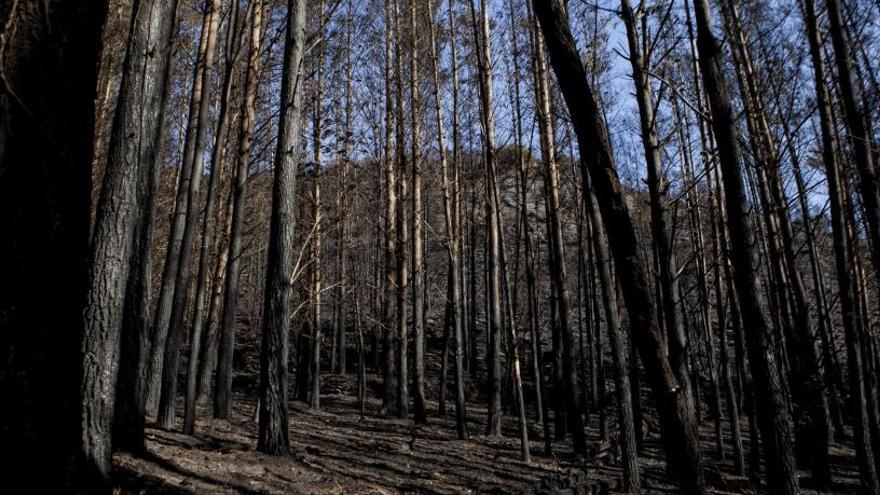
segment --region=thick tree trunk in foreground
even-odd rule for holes
[[[424,351],[424,324],[425,310],[424,279],[422,275],[424,268],[423,217],[422,184],[422,163],[420,145],[421,120],[419,86],[420,82],[419,73],[418,49],[419,37],[417,31],[417,0],[410,0],[410,29],[411,41],[410,62],[412,157],[412,214],[413,284],[412,293],[413,315],[413,366],[414,418],[417,425],[427,422],[426,413],[424,383],[425,360]]]
[[[533,0],[534,8],[545,36],[552,65],[573,121],[581,153],[581,171],[585,194],[591,190],[595,192],[616,265],[631,324],[636,329],[633,333],[649,378],[663,425],[664,442],[667,462],[673,465],[685,493],[706,493],[706,487],[696,428],[685,397],[680,392],[680,387],[665,355],[656,309],[652,302],[643,261],[639,255],[634,226],[625,202],[623,190],[616,172],[603,121],[587,81],[587,76],[568,25],[563,5],[557,0]]]
[[[279,120],[279,136],[275,155],[272,212],[270,227],[262,333],[262,342],[260,364],[258,451],[270,454],[285,454],[289,452],[287,384],[288,336],[290,332],[290,317],[292,313],[294,246],[296,184],[299,152],[299,139],[303,72],[302,67],[305,38],[306,11],[305,0],[288,0],[288,6],[281,91],[282,111]]]
[[[81,357],[78,353],[89,274],[89,237],[92,160],[97,69],[105,3],[96,1],[66,1],[22,2],[0,1],[0,37],[3,57],[0,90],[0,212],[0,226],[5,240],[0,243],[0,384],[4,404],[0,411],[0,445],[11,454],[3,464],[4,482],[42,492],[59,493],[92,488],[75,482],[75,477],[106,476],[109,465],[109,436],[89,452],[87,466],[75,471],[71,460],[81,445],[79,415]],[[110,412],[111,403],[93,403],[92,411]],[[104,354],[88,366],[108,366]],[[32,477],[34,466],[40,466],[41,476]]]

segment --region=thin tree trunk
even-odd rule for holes
[[[116,386],[117,396],[114,414],[113,439],[113,450],[144,453],[146,367],[150,352],[149,330],[151,311],[150,302],[153,258],[151,251],[158,201],[156,190],[160,178],[162,158],[161,149],[161,124],[169,86],[172,37],[177,9],[177,0],[142,1],[132,13],[133,21],[114,123],[117,131],[133,138],[114,141],[108,149],[108,159],[132,160],[144,167],[139,178],[137,197],[141,208],[135,220],[134,249],[126,291],[119,360],[119,377]],[[137,120],[134,114],[142,112],[155,120],[147,122]],[[136,126],[137,131],[125,130],[124,126]]]
[[[828,425],[827,402],[820,373],[819,359],[814,342],[816,338],[805,287],[797,263],[794,240],[787,203],[779,175],[779,159],[762,100],[758,90],[753,67],[735,4],[727,0],[725,12],[726,23],[735,48],[734,53],[746,109],[750,124],[749,128],[760,167],[757,171],[759,188],[764,206],[771,256],[775,269],[780,301],[787,301],[791,308],[791,328],[785,335],[792,348],[788,353],[792,374],[790,381],[796,404],[798,450],[800,461],[809,463],[814,479],[819,485],[826,486],[830,483],[830,469],[828,455]]]
[[[49,0],[42,2],[3,2],[0,35],[2,70],[0,89],[0,221],[4,238],[0,245],[0,385],[4,402],[0,416],[0,443],[9,455],[3,464],[4,483],[48,493],[94,492],[108,489],[110,462],[110,424],[114,403],[115,370],[129,253],[109,249],[132,244],[138,207],[134,203],[140,170],[150,170],[152,162],[141,162],[136,156],[124,156],[106,172],[101,230],[110,234],[89,249],[91,182],[95,132],[95,100],[106,2]],[[114,212],[104,203],[121,192],[133,202]],[[76,349],[81,347],[93,353],[85,362]],[[140,132],[125,143],[141,142]],[[96,279],[102,271],[113,278]],[[83,365],[90,381],[82,381]],[[155,135],[146,131],[142,138],[152,139]],[[82,342],[84,322],[88,341]],[[108,185],[121,182],[121,187],[111,189]],[[93,419],[94,423],[82,425],[84,419]],[[81,437],[82,426],[90,427]],[[136,90],[131,96],[145,96]]]
[[[866,127],[868,110],[861,107],[856,98],[856,88],[852,73],[855,58],[849,45],[844,24],[841,2],[837,0],[826,0],[830,36],[834,50],[834,62],[837,69],[838,83],[846,125],[860,183],[861,199],[868,225],[868,236],[871,245],[876,275],[880,278],[880,180],[877,176],[876,165],[870,148],[873,137]]]
[[[641,490],[641,480],[639,470],[636,431],[634,427],[634,416],[633,411],[624,334],[620,327],[617,298],[609,269],[609,255],[606,246],[606,237],[599,216],[595,196],[591,191],[587,191],[588,197],[584,198],[587,219],[592,235],[595,259],[600,285],[602,303],[605,313],[606,326],[610,341],[615,369],[615,389],[618,405],[618,422],[620,430],[620,442],[622,453],[622,464],[624,480],[624,492],[637,493]]]
[[[392,66],[395,62],[392,46],[394,36],[392,0],[385,0],[385,136],[384,145],[385,177],[385,271],[383,307],[383,314],[382,318],[384,334],[383,351],[383,390],[382,415],[389,415],[393,413],[396,406],[398,384],[396,366],[397,332],[393,301],[395,300],[396,262],[397,239],[395,218],[397,207],[397,193],[395,163],[397,159],[392,150],[392,138],[395,131],[395,123]]]
[[[870,438],[863,377],[860,366],[862,355],[858,344],[861,331],[860,319],[857,315],[855,287],[852,279],[853,271],[850,240],[847,235],[845,198],[847,194],[841,179],[841,173],[835,149],[834,119],[832,113],[832,103],[826,83],[825,69],[822,53],[822,41],[817,22],[813,0],[805,0],[805,21],[813,70],[817,107],[819,113],[822,142],[822,155],[828,186],[833,241],[842,320],[846,343],[854,438],[862,487],[868,493],[880,491],[880,485]],[[829,18],[839,16],[839,11],[833,12],[837,6],[835,0],[829,0]],[[838,57],[838,70],[846,69],[847,61]],[[846,49],[841,39],[835,43],[835,49]],[[834,38],[842,38],[842,33],[836,33]],[[842,85],[846,83],[845,75],[841,80]],[[860,145],[854,143],[855,149]]]
[[[347,362],[346,347],[347,349],[346,328],[347,313],[346,302],[348,286],[348,278],[346,269],[347,212],[343,197],[348,191],[347,178],[351,160],[352,115],[353,111],[352,95],[353,87],[353,65],[352,61],[353,43],[352,37],[353,25],[353,17],[351,0],[349,0],[348,11],[346,20],[345,69],[344,109],[345,114],[344,123],[341,161],[342,165],[337,190],[337,227],[338,231],[337,248],[337,272],[339,276],[339,285],[337,291],[336,309],[337,313],[335,326],[338,330],[338,364],[337,371],[342,374],[346,373]]]
[[[313,163],[311,173],[313,184],[312,196],[314,216],[314,235],[311,242],[311,286],[310,293],[311,299],[312,338],[310,372],[311,384],[310,407],[316,411],[320,409],[321,360],[322,338],[322,239],[321,180],[323,173],[323,121],[325,45],[324,29],[325,5],[324,0],[319,0],[317,12],[320,25],[315,42],[318,52],[315,57],[316,70],[315,91],[312,113],[312,139]]]
[[[204,149],[202,129],[207,132],[208,103],[211,85],[205,82],[206,66],[213,63],[214,38],[217,30],[212,28],[220,21],[212,0],[203,13],[202,28],[190,96],[188,117],[183,144],[183,155],[178,178],[174,212],[167,243],[166,256],[157,306],[153,324],[147,403],[148,414],[156,414],[164,394],[166,398],[159,420],[163,427],[170,428],[173,418],[173,400],[167,400],[176,382],[176,376],[163,379],[163,374],[171,368],[177,369],[177,357],[166,359],[169,348],[178,353],[184,315],[180,313],[188,295],[189,263],[194,223],[197,214],[191,215],[189,211],[200,188],[203,154],[197,154],[196,148]],[[177,283],[186,280],[187,286],[177,295]],[[206,106],[203,113],[199,105]],[[186,257],[187,263],[182,263]]]
[[[425,357],[424,352],[424,320],[425,316],[424,299],[424,279],[422,275],[424,268],[422,183],[422,161],[420,157],[420,140],[421,124],[419,84],[420,84],[418,54],[419,37],[417,33],[416,0],[410,0],[410,64],[412,156],[412,214],[413,286],[412,290],[413,322],[414,371],[413,375],[414,411],[415,424],[424,424],[427,420],[425,403],[424,380]]]
[[[397,237],[396,248],[396,270],[395,274],[397,311],[396,318],[397,335],[396,366],[398,387],[396,401],[396,410],[398,418],[404,419],[409,412],[408,345],[408,306],[407,297],[409,285],[409,263],[408,258],[409,238],[407,222],[406,198],[407,194],[405,145],[403,87],[402,37],[400,19],[401,15],[400,0],[394,0],[395,44],[395,70],[396,102],[395,110],[396,116],[396,155],[398,168],[400,175],[397,185],[398,202],[395,220]]]
[[[695,406],[687,361],[688,345],[679,304],[678,284],[675,279],[677,267],[665,204],[665,184],[660,155],[661,150],[655,124],[654,99],[645,64],[643,53],[638,36],[636,25],[636,17],[628,0],[621,0],[621,12],[626,28],[629,47],[629,57],[639,112],[643,146],[646,161],[651,215],[651,227],[659,270],[658,276],[670,363],[682,388],[682,395],[692,410]]]
[[[493,193],[496,187],[496,165],[495,132],[491,66],[491,51],[489,35],[488,8],[484,0],[480,0],[480,20],[478,20],[474,4],[470,2],[471,21],[477,55],[478,82],[480,105],[481,126],[484,137],[485,192],[487,280],[487,312],[489,380],[488,414],[486,431],[489,436],[497,436],[501,434],[502,406],[501,401],[502,379],[501,346],[503,321],[502,298],[501,248],[499,238],[499,214]]]
[[[443,356],[443,366],[441,378],[441,411],[444,405],[446,373],[448,357],[448,341],[449,327],[452,327],[453,341],[454,373],[455,377],[456,425],[458,438],[463,439],[467,437],[465,401],[463,379],[462,302],[459,238],[460,233],[458,219],[455,213],[457,207],[454,203],[458,194],[459,183],[450,184],[448,172],[448,160],[439,83],[439,76],[434,17],[431,7],[431,1],[427,1],[432,70],[432,77],[435,115],[436,119],[438,148],[440,153],[441,183],[443,190],[443,207],[446,232],[446,244],[448,259],[450,324],[445,329]],[[449,10],[450,20],[450,39],[454,41],[454,26],[452,22],[453,0],[450,0]],[[456,71],[455,49],[453,43],[452,56],[453,71]],[[452,97],[456,100],[453,106],[457,106],[457,90]],[[456,128],[454,137],[457,142],[458,137]]]
[[[238,145],[233,193],[233,201],[228,260],[225,278],[226,282],[221,322],[214,400],[214,417],[220,419],[232,419],[232,401],[233,363],[235,336],[235,321],[239,291],[239,275],[243,251],[242,242],[244,223],[246,188],[250,166],[250,154],[254,122],[256,115],[256,102],[259,80],[262,69],[261,44],[265,3],[263,1],[251,3],[251,25],[249,54],[243,93],[244,97],[238,133]]]
[[[203,216],[204,230],[200,249],[192,329],[190,339],[190,353],[188,365],[183,433],[188,434],[194,433],[199,358],[201,357],[202,331],[206,316],[206,301],[209,288],[209,267],[210,251],[214,244],[216,224],[212,220],[217,216],[213,214],[220,190],[221,167],[226,154],[226,142],[228,138],[228,106],[231,99],[232,81],[232,72],[238,48],[236,41],[237,2],[231,2],[229,22],[227,29],[226,48],[226,63],[221,94],[221,100],[210,172],[209,189]]]
[[[562,359],[562,383],[557,383],[557,387],[563,388],[565,406],[573,441],[574,451],[578,454],[586,454],[586,441],[580,409],[580,390],[578,384],[574,337],[568,320],[568,294],[566,286],[564,243],[560,213],[559,184],[559,171],[555,154],[554,132],[550,108],[549,84],[544,56],[543,36],[536,32],[535,39],[534,61],[538,115],[544,171],[545,188],[547,192],[548,228],[549,248],[552,252],[550,269],[552,282],[556,296],[558,326],[561,339]]]

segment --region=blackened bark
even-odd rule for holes
[[[167,97],[173,34],[178,0],[148,0],[135,3],[132,15],[132,26],[122,78],[108,157],[112,160],[122,158],[126,165],[138,164],[137,201],[140,207],[133,222],[135,230],[129,277],[125,297],[115,415],[116,419],[113,428],[113,449],[122,451],[145,452],[144,427],[146,379],[146,365],[149,358],[149,328],[151,312],[150,302],[152,270],[152,242],[157,199],[155,194],[161,168],[161,133],[165,101]],[[112,137],[118,133],[133,139]]]
[[[856,89],[852,73],[854,60],[844,24],[841,2],[837,0],[826,0],[830,36],[834,50],[834,57],[845,120],[860,182],[859,188],[863,206],[868,225],[868,236],[870,240],[876,273],[880,274],[880,180],[877,176],[876,165],[870,148],[873,137],[866,127],[866,117],[871,114],[862,107],[856,97]]]
[[[654,99],[636,26],[636,17],[628,0],[621,0],[621,15],[626,26],[630,64],[633,72],[632,77],[639,111],[643,148],[647,169],[647,179],[651,217],[651,230],[659,269],[658,280],[663,319],[669,353],[670,363],[682,388],[682,393],[691,408],[695,407],[688,366],[688,345],[679,304],[679,292],[676,278],[677,266],[666,207],[665,185],[660,154],[661,150],[655,124]]]
[[[672,464],[679,476],[683,492],[688,493],[705,493],[706,489],[696,430],[686,399],[680,392],[680,386],[665,355],[656,309],[651,297],[643,261],[638,251],[634,225],[626,204],[622,187],[616,172],[603,120],[587,81],[587,76],[568,25],[563,4],[557,0],[533,0],[534,8],[544,33],[552,65],[569,110],[578,139],[578,147],[581,153],[581,172],[585,194],[591,190],[595,192],[614,258],[631,324],[635,328],[634,335],[651,383],[662,422],[667,462]]]
[[[411,88],[412,178],[412,240],[413,260],[412,264],[413,274],[412,291],[413,321],[413,379],[414,419],[416,424],[423,424],[427,422],[426,413],[424,383],[425,361],[424,348],[425,334],[424,322],[425,314],[424,279],[423,274],[425,252],[423,238],[422,161],[420,155],[420,133],[421,126],[419,78],[417,13],[416,0],[410,0],[410,84]]]
[[[200,71],[201,81],[194,84],[193,98],[199,98],[197,119],[194,127],[188,130],[187,139],[194,139],[190,181],[188,185],[186,215],[183,227],[172,308],[162,372],[158,418],[159,425],[169,429],[175,427],[177,388],[181,344],[184,336],[191,281],[191,275],[193,244],[198,222],[201,181],[203,173],[211,95],[213,85],[211,80],[216,48],[216,40],[220,22],[220,0],[212,0],[206,7],[205,19],[202,30],[202,36],[207,38],[202,59],[196,70]],[[198,88],[198,96],[194,89]]]
[[[310,242],[311,282],[310,294],[311,302],[312,335],[310,372],[311,386],[310,407],[314,410],[320,410],[321,364],[321,354],[323,341],[322,330],[322,238],[323,231],[321,207],[322,201],[321,197],[323,137],[324,87],[324,70],[326,47],[324,28],[322,24],[317,34],[316,45],[317,53],[314,61],[315,67],[314,98],[312,106],[312,137],[313,167],[310,173],[312,180],[312,195],[314,226],[314,234]],[[319,19],[324,19],[325,0],[319,0],[317,11]]]
[[[285,454],[289,452],[287,384],[288,337],[292,310],[294,249],[296,184],[299,152],[299,140],[301,109],[302,66],[305,38],[306,9],[304,0],[288,0],[281,94],[282,111],[279,120],[279,136],[275,155],[272,212],[270,225],[260,365],[260,406],[257,450],[270,454]]]
[[[226,147],[229,129],[229,117],[228,108],[231,101],[232,83],[232,73],[238,53],[238,32],[236,27],[238,7],[237,1],[231,3],[225,43],[226,59],[221,94],[221,100],[217,120],[217,133],[212,151],[208,193],[202,221],[204,228],[199,254],[198,270],[196,288],[187,375],[183,433],[188,434],[194,433],[199,364],[208,355],[201,349],[203,342],[202,333],[205,321],[211,319],[205,314],[209,289],[209,264],[211,248],[215,245],[214,241],[216,226],[215,218],[222,221],[214,212],[220,191],[221,170],[226,154]]]
[[[501,400],[502,377],[501,344],[503,323],[502,318],[502,268],[499,221],[499,214],[494,195],[497,186],[494,111],[493,100],[491,50],[489,34],[488,7],[485,0],[480,0],[480,21],[478,22],[473,2],[469,2],[477,64],[481,124],[484,136],[485,193],[487,280],[487,316],[489,344],[488,348],[489,378],[489,395],[488,414],[486,432],[493,437],[501,434],[502,405]]]
[[[568,315],[569,300],[566,285],[565,259],[559,193],[559,170],[555,154],[555,135],[550,106],[550,93],[544,51],[544,43],[540,33],[536,33],[534,56],[536,91],[536,102],[543,160],[549,248],[552,252],[550,270],[557,308],[556,315],[562,355],[562,380],[555,385],[562,388],[560,398],[566,409],[565,414],[572,435],[574,451],[579,454],[586,454],[586,441],[582,416],[580,411],[581,401],[578,382],[574,338]]]
[[[841,308],[841,316],[845,334],[848,362],[854,436],[862,485],[867,493],[880,491],[880,483],[873,458],[874,454],[867,429],[868,418],[862,378],[858,364],[862,358],[858,343],[860,320],[856,313],[855,287],[852,278],[853,272],[850,243],[846,231],[846,213],[843,199],[846,195],[836,154],[834,123],[831,100],[827,86],[822,50],[822,39],[818,27],[813,0],[805,0],[805,21],[813,70],[817,107],[819,113],[822,143],[822,156],[828,184],[830,211],[837,278]]]
[[[396,362],[397,332],[394,315],[395,281],[396,226],[395,217],[397,206],[397,198],[395,164],[397,158],[393,156],[394,112],[394,103],[392,69],[395,55],[392,49],[392,39],[394,35],[392,16],[391,0],[385,0],[385,72],[385,138],[384,142],[385,182],[385,214],[384,221],[385,233],[384,260],[385,264],[384,293],[382,308],[382,320],[384,333],[383,344],[383,394],[382,411],[383,415],[390,415],[396,407],[397,387]]]
[[[609,258],[604,230],[601,224],[594,194],[587,190],[588,197],[584,198],[589,223],[592,227],[592,235],[595,257],[595,264],[597,268],[602,301],[615,369],[615,389],[618,405],[618,422],[620,430],[620,442],[622,454],[622,467],[624,478],[624,490],[631,493],[638,493],[642,487],[639,469],[637,432],[634,425],[636,419],[632,405],[632,401],[625,335],[620,327],[616,292],[609,268]]]
[[[246,188],[250,164],[250,152],[252,137],[252,129],[256,112],[256,96],[261,64],[260,41],[262,37],[264,2],[253,2],[251,6],[251,35],[248,64],[243,92],[244,98],[238,138],[238,146],[235,177],[233,185],[233,200],[228,259],[226,269],[222,314],[220,324],[220,332],[213,412],[216,419],[230,419],[232,414],[232,394],[233,362],[235,335],[235,322],[238,294],[239,275],[241,260]]]
[[[395,112],[396,138],[395,142],[397,166],[399,177],[396,183],[398,200],[395,221],[396,242],[395,261],[396,328],[397,346],[395,351],[397,380],[396,412],[398,418],[405,418],[409,411],[408,351],[408,316],[407,295],[410,278],[408,274],[408,233],[406,199],[407,193],[405,143],[404,97],[402,51],[402,38],[400,20],[401,15],[400,4],[401,0],[394,0],[394,9],[395,85],[396,89]]]
[[[731,256],[733,272],[744,327],[749,334],[747,341],[756,390],[761,432],[763,437],[770,489],[776,493],[797,493],[799,489],[793,456],[791,419],[782,392],[781,379],[772,347],[769,323],[766,318],[757,279],[754,234],[749,224],[751,214],[746,197],[741,167],[741,156],[731,110],[726,80],[721,70],[721,49],[711,30],[709,8],[706,0],[694,0],[697,29],[697,39],[703,83],[713,116],[712,125],[716,139],[724,186],[727,209],[727,220],[731,235]]]
[[[790,384],[795,404],[794,415],[796,430],[798,461],[810,465],[814,481],[823,486],[830,484],[830,470],[828,454],[828,425],[827,402],[820,373],[819,359],[815,344],[816,337],[807,295],[797,262],[795,242],[786,198],[782,187],[779,169],[779,156],[768,122],[768,118],[756,80],[755,72],[735,4],[729,0],[722,4],[728,32],[733,41],[735,59],[751,141],[759,167],[756,172],[767,232],[767,242],[774,270],[777,293],[783,309],[790,306],[791,324],[785,335],[789,350],[787,354],[791,369]]]
[[[0,245],[0,392],[5,400],[0,412],[0,443],[10,455],[3,465],[4,483],[50,493],[72,492],[77,488],[88,490],[90,486],[75,485],[75,477],[100,472],[101,467],[109,467],[109,443],[102,446],[86,472],[73,470],[72,461],[80,445],[79,404],[82,357],[73,350],[80,346],[89,273],[89,238],[92,159],[97,69],[105,3],[97,1],[6,2],[0,2],[0,52],[2,56],[0,91],[0,212],[0,225],[4,238]],[[40,466],[41,476],[33,477],[33,466]]]
[[[180,256],[190,203],[188,194],[192,186],[197,129],[199,116],[199,104],[201,100],[198,96],[202,90],[204,73],[201,69],[209,38],[203,29],[197,52],[197,63],[194,71],[189,103],[189,110],[183,149],[183,157],[178,177],[174,210],[169,231],[166,252],[158,298],[151,329],[151,353],[147,375],[149,380],[146,401],[147,414],[156,414],[159,405],[166,350],[174,305],[175,292],[178,279]],[[203,13],[203,27],[208,25],[210,11]],[[197,173],[196,178],[200,180],[201,176]]]

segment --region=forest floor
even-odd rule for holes
[[[232,421],[200,419],[194,437],[149,426],[147,433],[148,455],[142,458],[120,453],[114,457],[117,493],[241,493],[245,494],[306,493],[313,494],[466,493],[614,493],[619,489],[621,473],[608,441],[600,441],[595,420],[587,430],[592,453],[585,461],[573,458],[569,442],[553,442],[554,455],[545,455],[543,437],[533,424],[529,428],[532,463],[521,462],[516,416],[505,415],[503,438],[483,437],[486,411],[474,400],[468,406],[469,441],[457,440],[451,403],[448,416],[438,417],[436,402],[429,401],[428,425],[416,428],[411,419],[401,420],[377,416],[379,400],[368,399],[364,418],[356,398],[356,374],[323,376],[321,411],[312,411],[302,402],[290,401],[291,456],[284,457],[267,456],[255,451],[257,427],[254,417],[255,399],[237,395]],[[731,475],[731,460],[721,461],[715,456],[711,420],[703,425],[703,448],[707,461],[707,478],[717,493],[761,493],[747,478]],[[677,488],[668,479],[656,431],[651,431],[640,460],[644,493],[678,493]],[[833,446],[835,493],[853,493],[857,485],[857,475],[852,448]],[[211,418],[210,410],[202,408],[200,418]],[[804,479],[805,493],[818,493],[809,489],[809,479]],[[377,385],[379,377],[369,375],[370,385]],[[611,436],[617,435],[611,417]]]

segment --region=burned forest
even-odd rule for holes
[[[0,452],[0,493],[117,494],[403,494],[880,494],[880,48],[880,0],[0,0]]]

